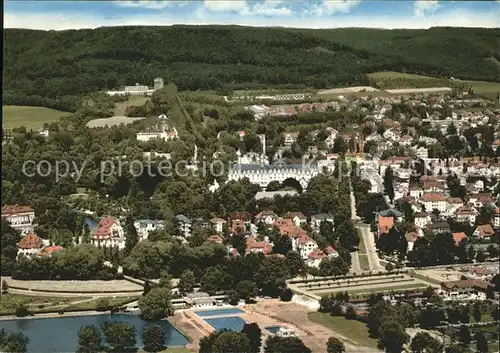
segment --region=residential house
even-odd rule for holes
[[[333,227],[334,219],[334,215],[330,214],[323,213],[321,214],[312,215],[310,224],[312,229],[315,230],[319,230],[322,222],[330,222]]]
[[[297,141],[299,134],[298,132],[284,132],[283,135],[284,140],[284,144],[286,147],[290,147],[293,143]]]
[[[437,233],[450,232],[450,225],[446,222],[438,222],[436,223],[428,223],[425,227],[425,229],[434,233]]]
[[[468,206],[460,206],[455,212],[455,219],[457,222],[474,224],[477,216],[478,212],[474,207]]]
[[[500,208],[497,207],[495,212],[494,217],[493,224],[496,229],[500,228]]]
[[[422,188],[415,184],[411,184],[409,188],[409,196],[415,198],[415,200],[419,200],[419,199],[423,194],[424,193]]]
[[[50,246],[44,247],[40,253],[41,256],[52,256],[53,253],[57,253],[63,250],[63,249],[61,246],[57,245],[55,246]]]
[[[391,228],[393,227],[394,223],[394,219],[392,216],[386,217],[379,215],[378,218],[378,229],[379,235],[388,233]]]
[[[417,227],[422,228],[423,228],[428,224],[431,222],[431,218],[428,212],[417,212],[415,213],[414,214],[414,223]]]
[[[2,207],[1,212],[1,216],[6,219],[10,223],[11,227],[21,232],[21,234],[27,234],[34,231],[34,226],[33,222],[35,217],[34,209],[29,206],[22,206],[17,204],[15,205],[6,205]]]
[[[466,234],[463,232],[458,232],[456,233],[452,233],[453,239],[455,243],[455,246],[459,246],[462,241],[463,240],[468,238]]]
[[[211,219],[210,218],[210,222],[215,231],[220,234],[223,233],[224,226],[227,222],[227,221],[221,218],[216,217]]]
[[[301,213],[303,212],[287,212],[283,217],[283,218],[287,218],[292,219],[292,220],[296,226],[299,226],[307,223],[307,218]]]
[[[473,300],[475,299],[482,300],[486,299],[486,290],[488,287],[488,282],[481,280],[467,279],[469,280],[463,280],[443,282],[441,284],[441,288],[438,292],[443,298],[445,300]]]
[[[190,237],[191,235],[192,225],[192,221],[184,215],[180,214],[181,215],[176,215],[175,217],[177,221],[179,232],[180,230],[181,237],[186,238]]]
[[[248,212],[244,211],[245,212],[231,212],[230,215],[230,230],[231,234],[237,233],[239,231],[246,231],[248,226],[250,226],[251,220],[251,216]]]
[[[473,234],[476,237],[480,239],[491,239],[490,237],[495,233],[491,224],[485,224],[483,225],[478,225]]]
[[[318,248],[318,247],[317,243],[308,236],[306,235],[301,235],[301,236],[294,238],[292,238],[292,246],[293,250],[298,252],[304,260],[307,260],[308,256],[314,249]]]
[[[259,223],[261,222],[271,227],[278,218],[278,217],[273,211],[267,210],[269,211],[263,211],[256,215],[255,218],[256,222]]]
[[[253,237],[251,236],[247,238],[246,243],[246,253],[263,253],[267,255],[268,254],[272,252],[272,247],[268,242],[262,241],[258,241]]]
[[[317,248],[316,248],[307,255],[307,259],[306,264],[310,267],[319,268],[320,264],[323,259],[327,258],[327,256],[321,249]]]
[[[21,239],[18,245],[18,256],[22,254],[23,255],[29,257],[36,255],[39,255],[45,245],[43,239],[38,236],[34,233],[29,233]]]
[[[148,239],[150,233],[158,229],[164,229],[164,221],[160,220],[141,219],[134,222],[134,226],[141,241],[142,240]]]
[[[212,235],[207,238],[207,241],[219,244],[223,244],[223,240],[220,236],[216,234],[217,235]]]
[[[440,212],[445,212],[446,210],[446,198],[443,194],[437,193],[425,193],[420,197],[419,202],[425,207],[425,211],[430,212],[435,209],[436,209]]]
[[[106,248],[112,248],[116,247],[121,250],[121,249],[125,248],[125,237],[123,228],[120,223],[117,219],[111,216],[106,216],[101,218],[98,224],[91,237],[91,243],[96,246]]]
[[[405,237],[408,245],[407,250],[408,251],[412,251],[414,244],[416,241],[420,236],[416,231],[410,231],[405,234]]]
[[[136,135],[136,139],[139,141],[146,142],[155,139],[159,139],[167,141],[178,137],[178,133],[175,127],[171,129],[150,130],[146,131],[138,132]]]

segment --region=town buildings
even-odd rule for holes
[[[6,205],[2,207],[1,216],[11,223],[11,227],[21,232],[21,234],[26,234],[34,231],[34,226],[35,213],[34,209],[29,206],[13,205]]]

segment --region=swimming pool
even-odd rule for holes
[[[221,309],[207,310],[203,310],[195,311],[194,313],[200,317],[204,318],[207,317],[215,316],[220,315],[233,315],[240,314],[244,313],[244,311],[240,309],[234,308],[229,308],[227,309]]]
[[[241,332],[245,323],[246,323],[244,320],[237,316],[234,316],[230,317],[225,317],[219,318],[205,319],[203,319],[217,331],[219,331],[223,329],[227,329],[232,330],[236,332]]]
[[[266,330],[273,334],[275,334],[280,330],[281,326],[268,326],[270,327],[265,327]]]

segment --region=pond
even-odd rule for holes
[[[80,328],[85,325],[92,325],[99,326],[107,321],[123,321],[128,323],[135,327],[136,333],[137,347],[143,347],[141,338],[144,328],[152,323],[141,320],[139,316],[130,314],[118,314],[116,315],[97,315],[32,319],[4,320],[0,321],[0,328],[10,332],[16,332],[20,331],[27,335],[29,339],[27,353],[70,352],[75,352],[78,341],[78,333]],[[167,346],[183,346],[189,341],[166,320],[153,323],[163,326],[165,333],[165,341]]]

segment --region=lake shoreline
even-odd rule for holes
[[[17,320],[27,320],[47,318],[68,317],[76,316],[97,315],[110,315],[110,311],[76,311],[74,312],[68,312],[63,314],[55,313],[44,313],[36,314],[36,312],[33,316],[19,317],[14,315],[10,315],[0,316],[0,321]]]

